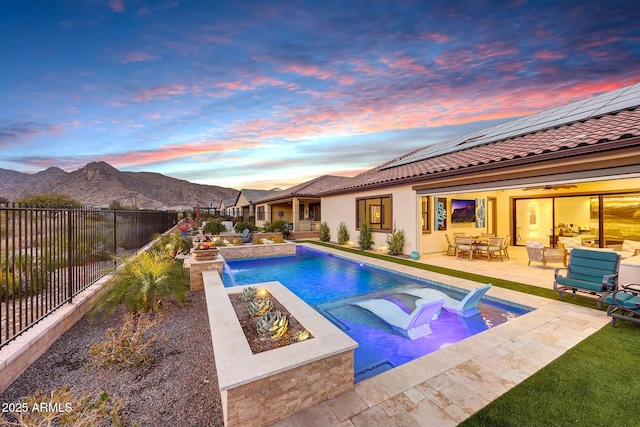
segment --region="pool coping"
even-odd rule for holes
[[[313,424],[321,418],[325,427],[362,425],[379,426],[430,425],[455,426],[563,354],[577,344],[609,323],[609,319],[604,312],[494,286],[489,293],[498,298],[536,308],[531,312],[442,349],[355,384],[354,390],[276,423],[274,427],[289,427]],[[476,282],[355,254],[347,254],[336,249],[308,245],[309,248],[384,267],[428,280],[447,283],[460,288],[469,290],[479,286]]]

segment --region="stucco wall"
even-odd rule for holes
[[[392,217],[398,228],[403,230],[405,234],[404,254],[408,254],[417,249],[417,244],[419,237],[417,233],[418,215],[418,201],[416,192],[412,190],[410,184],[393,188],[387,188],[341,195],[322,197],[322,222],[326,222],[329,226],[331,231],[331,241],[337,241],[337,229],[341,221],[345,223],[349,231],[351,240],[357,243],[358,233],[356,219],[356,198],[378,196],[392,194]],[[372,236],[375,243],[373,249],[379,249],[381,245],[386,245],[387,231],[373,231]]]

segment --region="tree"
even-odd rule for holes
[[[83,206],[80,202],[65,194],[53,193],[41,193],[43,194],[30,195],[16,200],[16,203],[31,206],[43,206],[59,208],[79,207]]]
[[[347,244],[350,238],[349,232],[344,222],[340,222],[337,233],[338,244],[342,245]]]
[[[373,242],[372,238],[371,229],[368,223],[362,222],[359,227],[360,231],[358,239],[358,243],[362,251],[363,250],[368,250],[373,246]]]
[[[323,242],[327,242],[330,241],[331,237],[330,233],[330,229],[327,223],[325,222],[324,222],[320,224],[319,235],[319,240]]]
[[[398,230],[396,226],[395,221],[392,232],[392,233],[387,235],[386,244],[387,242],[388,250],[390,255],[402,255],[405,242],[404,230]]]

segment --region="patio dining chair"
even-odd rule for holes
[[[479,253],[479,256],[486,256],[488,261],[491,261],[492,258],[497,258],[503,261],[502,253],[502,249],[503,237],[489,237],[488,242],[478,245],[477,249]]]
[[[457,251],[456,252],[457,245],[455,242],[453,243],[452,244],[450,240],[448,234],[445,233],[445,235],[447,242],[447,255],[456,255]]]
[[[456,237],[455,242],[457,246],[456,251],[457,249],[457,257],[464,256],[468,255],[471,260],[476,250],[476,247],[471,238],[467,237]]]
[[[503,240],[501,248],[501,255],[507,259],[509,259],[508,248],[510,240],[510,235],[507,235]]]

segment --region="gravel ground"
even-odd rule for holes
[[[102,316],[97,316],[92,320],[85,316],[59,339],[0,396],[0,403],[23,402],[25,397],[39,390],[49,393],[53,388],[67,385],[78,391],[105,392],[124,401],[124,406],[119,413],[127,419],[127,426],[137,422],[142,426],[156,427],[161,426],[223,426],[223,417],[215,367],[204,291],[191,292],[188,302],[183,307],[169,306],[158,323],[148,333],[158,335],[153,366],[138,368],[134,367],[121,369],[96,367],[88,357],[89,346],[96,342],[104,341],[106,329],[120,327],[123,311],[116,311],[108,321]]]

